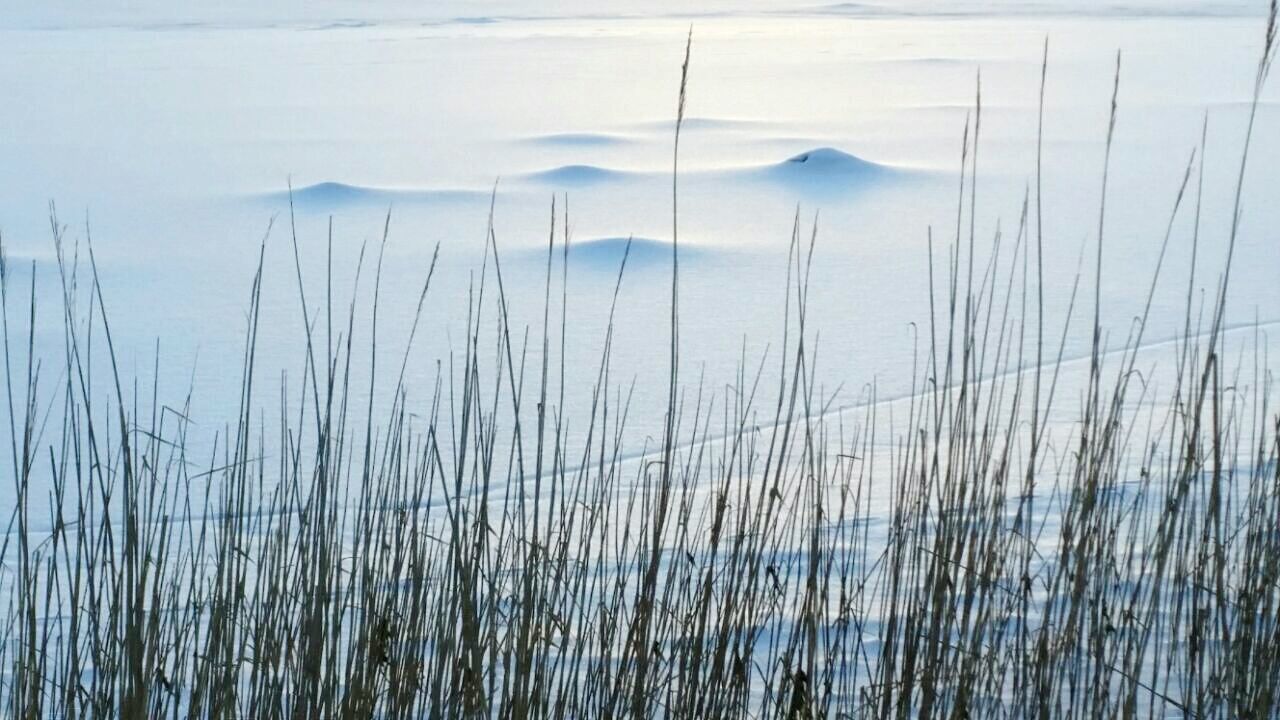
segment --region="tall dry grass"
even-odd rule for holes
[[[196,717],[947,717],[1276,717],[1280,698],[1280,423],[1265,362],[1228,363],[1224,314],[1253,124],[1243,147],[1225,270],[1206,315],[1192,304],[1196,277],[1187,277],[1186,325],[1171,354],[1173,385],[1157,396],[1138,371],[1146,313],[1118,350],[1103,346],[1104,205],[1099,209],[1089,367],[1071,422],[1061,422],[1064,329],[1044,326],[1040,166],[1013,239],[997,237],[985,267],[974,248],[981,102],[965,137],[954,238],[946,255],[930,250],[932,309],[915,392],[898,406],[890,438],[876,401],[857,414],[832,414],[818,389],[808,280],[816,238],[796,222],[790,243],[782,359],[776,367],[742,368],[734,388],[719,396],[679,381],[678,251],[673,258],[669,387],[663,437],[636,461],[627,451],[629,401],[611,376],[613,324],[608,325],[595,378],[573,378],[596,388],[581,442],[570,443],[550,347],[554,253],[567,251],[567,227],[551,217],[541,360],[530,368],[505,292],[498,241],[490,228],[486,263],[473,294],[460,369],[425,398],[409,398],[401,369],[388,413],[355,406],[353,356],[378,352],[376,292],[367,347],[352,342],[358,313],[325,297],[326,336],[308,330],[300,399],[281,388],[282,426],[254,421],[265,396],[255,363],[264,263],[251,283],[238,415],[208,459],[190,454],[191,410],[124,393],[91,247],[69,246],[54,220],[65,346],[60,378],[50,385],[35,350],[36,299],[18,296],[21,270],[0,264],[3,333],[16,505],[0,553],[6,601],[0,633],[0,705],[11,718]],[[1150,283],[1154,294],[1178,213],[1200,213],[1201,165],[1189,163]],[[1274,2],[1255,88],[1255,107],[1276,48]],[[48,496],[49,517],[32,517],[33,496]],[[25,339],[8,324],[17,313],[29,319]],[[113,369],[106,381],[90,373],[101,358]],[[302,314],[313,316],[298,266]],[[496,367],[481,361],[491,343],[499,349]],[[676,125],[684,117],[686,54]]]

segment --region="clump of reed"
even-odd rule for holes
[[[511,323],[495,232],[472,298],[460,371],[440,378],[429,397],[410,398],[401,369],[388,409],[358,402],[353,357],[378,351],[375,298],[368,343],[357,345],[358,309],[353,302],[333,333],[334,299],[325,297],[326,337],[308,330],[299,396],[281,387],[282,426],[254,421],[262,387],[255,364],[264,262],[251,283],[238,416],[205,460],[191,455],[192,409],[126,393],[116,368],[108,313],[89,245],[83,261],[54,219],[65,345],[60,378],[50,386],[35,351],[36,301],[21,308],[19,270],[0,264],[15,509],[0,552],[0,587],[7,596],[0,625],[0,705],[11,718],[75,717],[718,717],[1275,717],[1280,701],[1280,422],[1265,361],[1228,363],[1224,313],[1250,140],[1245,139],[1225,268],[1206,316],[1191,304],[1197,278],[1189,276],[1185,329],[1168,353],[1173,384],[1158,397],[1136,367],[1144,346],[1145,313],[1118,350],[1104,347],[1101,284],[1106,205],[1099,213],[1090,356],[1076,412],[1060,408],[1066,331],[1044,326],[1038,177],[1012,240],[996,237],[985,264],[974,247],[980,105],[965,138],[954,244],[931,283],[935,294],[916,390],[890,425],[873,396],[858,411],[832,414],[816,378],[814,330],[805,322],[814,239],[796,220],[786,276],[786,327],[777,366],[747,369],[723,395],[681,382],[677,256],[673,257],[671,367],[663,436],[637,455],[627,432],[628,398],[613,381],[611,321],[594,378],[594,401],[571,437],[552,352],[553,259],[569,242],[552,214],[541,352],[533,364]],[[1275,47],[1274,2],[1255,91],[1260,94]],[[1200,172],[1189,163],[1172,215],[1188,200]],[[98,357],[113,370],[105,385],[91,373]],[[1151,280],[1153,293],[1171,240],[1167,234]],[[18,308],[27,318],[27,338],[10,328]],[[314,314],[297,271],[303,314]]]

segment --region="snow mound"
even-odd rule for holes
[[[530,180],[546,184],[562,186],[585,186],[620,180],[632,173],[592,165],[574,164],[532,173],[526,176]]]
[[[888,166],[869,161],[831,147],[821,147],[801,153],[776,164],[759,167],[752,174],[770,183],[808,194],[842,193],[871,186],[895,174],[895,170]]]
[[[617,236],[597,238],[581,241],[574,241],[569,245],[569,262],[616,273],[625,255],[628,269],[649,266],[669,266],[672,258],[672,244],[668,241],[650,238]],[[695,259],[705,254],[705,250],[682,242],[679,249],[680,261]]]
[[[625,135],[608,133],[580,132],[568,132],[566,133],[556,133],[536,136],[526,139],[530,143],[547,146],[576,147],[605,147],[629,144],[633,140]]]
[[[302,204],[320,204],[333,205],[374,200],[387,192],[376,188],[364,187],[337,182],[321,182],[315,184],[293,189],[292,198],[295,203]]]
[[[358,205],[389,205],[395,203],[419,203],[435,201],[466,200],[488,197],[485,193],[467,190],[441,190],[364,186],[332,181],[327,181],[295,188],[291,192],[294,206],[310,209],[319,209]],[[290,191],[268,193],[267,199],[287,202],[290,198]]]
[[[831,147],[821,147],[793,156],[777,166],[779,170],[790,172],[804,173],[808,175],[850,175],[871,173],[887,169],[883,166]]]

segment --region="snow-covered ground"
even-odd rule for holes
[[[932,497],[907,497],[925,448],[965,448],[931,471],[992,493],[992,519],[1008,498],[1007,532],[1031,539],[1028,571],[1042,581],[1067,530],[1084,410],[1108,438],[1101,491],[1130,539],[1147,538],[1189,434],[1184,370],[1198,377],[1207,340],[1225,261],[1267,7],[1260,0],[945,0],[624,2],[262,0],[0,3],[0,234],[3,238],[10,418],[32,416],[32,487],[0,481],[0,523],[16,518],[0,541],[0,598],[17,598],[21,526],[38,549],[56,541],[48,505],[56,494],[116,478],[121,425],[147,448],[143,476],[182,479],[143,489],[151,528],[211,519],[227,467],[264,495],[224,517],[253,518],[232,544],[238,554],[273,542],[306,495],[273,495],[271,484],[319,457],[320,416],[308,343],[341,356],[352,333],[352,373],[338,462],[309,478],[320,485],[396,456],[431,419],[434,444],[441,491],[507,507],[534,467],[552,468],[533,482],[554,500],[531,505],[549,519],[573,488],[543,486],[543,477],[587,477],[618,496],[604,509],[628,516],[568,553],[630,573],[608,541],[631,534],[633,500],[648,511],[670,395],[672,251],[678,237],[680,428],[679,508],[661,540],[695,566],[716,505],[747,497],[777,447],[791,503],[763,528],[775,582],[788,585],[774,617],[786,638],[800,607],[801,529],[821,528],[867,582],[894,575],[869,557],[905,544],[891,531],[917,503],[926,519]],[[1273,80],[1257,106],[1213,391],[1214,457],[1227,465],[1229,522],[1246,524],[1248,482],[1274,466],[1264,417],[1280,324],[1280,89]],[[242,372],[251,290],[261,251],[263,270],[253,399],[242,408]],[[870,653],[878,653],[888,596],[857,588]],[[1116,377],[1129,377],[1129,393],[1113,417],[1096,411],[1087,382],[1097,360],[1104,404]],[[425,500],[365,508],[421,511],[428,531],[451,523],[433,483]],[[794,431],[772,433],[778,392],[798,386]],[[1129,580],[1153,550],[1136,541],[1112,547]],[[930,364],[931,337],[943,348],[968,318],[973,345]],[[686,113],[673,170],[680,68],[690,38]],[[610,417],[592,404],[608,339]],[[507,451],[519,431],[526,451],[553,434],[545,465]],[[465,401],[479,411],[475,453],[456,422]],[[96,267],[118,367],[110,366],[92,270]],[[27,329],[34,327],[36,396],[27,399]],[[1025,620],[1034,627],[1055,611],[1037,589]],[[1141,661],[1177,654],[1177,624]],[[1041,354],[1052,408],[1030,394]],[[119,375],[129,418],[113,418],[112,372]],[[402,372],[408,433],[390,417]],[[0,477],[17,477],[18,443],[0,454]],[[1042,430],[1036,473],[1026,473],[1028,437]],[[71,610],[60,593],[38,610],[45,619]],[[133,499],[127,489],[101,517],[109,525]],[[510,356],[502,343],[502,312],[510,312]],[[523,388],[518,419],[508,409],[514,385]],[[64,368],[81,360],[91,372],[68,379]],[[1113,92],[1117,102],[1112,146],[1106,145]],[[599,476],[574,466],[599,455]],[[735,415],[753,391],[755,413]]]
[[[613,379],[637,387],[628,426],[637,438],[659,435],[666,396],[674,115],[686,34],[693,38],[679,180],[681,359],[685,381],[720,388],[781,341],[788,247],[797,217],[805,240],[818,223],[808,322],[816,332],[819,379],[845,403],[855,404],[873,381],[881,398],[909,393],[916,328],[928,320],[929,236],[939,277],[957,238],[956,202],[963,132],[977,128],[976,244],[980,269],[999,230],[1009,248],[1027,192],[1035,200],[1037,109],[1042,53],[1048,39],[1043,168],[1045,295],[1052,328],[1059,328],[1078,271],[1082,296],[1090,298],[1105,141],[1117,50],[1123,51],[1105,233],[1102,316],[1118,345],[1141,308],[1184,170],[1208,128],[1197,289],[1212,295],[1221,265],[1265,9],[1263,2],[1014,2],[726,3],[544,3],[506,0],[480,3],[106,3],[9,4],[1,14],[0,223],[16,289],[37,273],[37,344],[57,359],[62,335],[48,202],[55,201],[69,250],[89,229],[123,376],[149,386],[158,346],[161,397],[178,404],[193,384],[193,417],[216,429],[234,416],[249,290],[260,242],[270,222],[258,367],[271,388],[282,370],[298,379],[305,358],[287,190],[290,182],[309,313],[316,318],[324,298],[330,221],[336,313],[345,317],[361,249],[367,243],[356,343],[369,340],[374,265],[387,211],[391,212],[378,315],[379,371],[394,378],[435,246],[441,253],[407,371],[411,397],[427,398],[438,374],[463,347],[470,287],[480,281],[491,197],[495,199],[494,230],[514,323],[529,327],[529,367],[540,359],[547,244],[552,200],[574,246],[567,279],[566,375],[593,378],[623,247],[636,238],[618,301]],[[1260,108],[1227,319],[1233,324],[1280,321],[1280,207],[1273,200],[1280,174],[1280,93],[1273,82]],[[1177,218],[1146,338],[1166,341],[1182,329],[1194,215],[1190,195]],[[566,417],[587,407],[591,382],[567,383]],[[1067,339],[1066,358],[1085,355],[1090,339],[1082,321]],[[550,348],[559,356],[559,265],[556,261]],[[267,415],[279,406],[274,388],[260,397]]]

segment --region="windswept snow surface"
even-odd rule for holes
[[[1073,290],[1080,304],[1063,355],[1077,358],[1087,351],[1103,160],[1117,49],[1123,50],[1118,117],[1109,178],[1101,297],[1109,345],[1122,344],[1143,305],[1182,176],[1208,122],[1195,301],[1212,295],[1223,260],[1238,162],[1262,31],[1263,2],[1067,2],[787,2],[589,2],[181,2],[150,0],[126,3],[6,3],[1,13],[0,224],[14,282],[24,287],[34,269],[39,310],[35,342],[52,359],[62,352],[58,283],[47,207],[55,201],[69,257],[91,240],[124,380],[148,388],[157,365],[162,401],[180,407],[190,387],[192,415],[212,429],[235,417],[249,289],[264,235],[266,274],[257,361],[261,378],[300,377],[306,322],[320,329],[328,291],[343,314],[356,291],[356,343],[371,335],[374,267],[380,256],[378,401],[386,404],[436,246],[440,254],[405,374],[411,398],[426,398],[461,347],[484,267],[493,270],[489,217],[513,324],[529,328],[528,367],[540,363],[552,204],[560,243],[566,214],[572,243],[567,277],[553,251],[553,281],[567,283],[566,336],[552,322],[550,346],[570,378],[594,378],[626,238],[634,238],[615,313],[612,379],[635,390],[627,423],[636,438],[660,436],[667,395],[674,121],[681,60],[691,27],[693,42],[678,181],[682,369],[687,382],[721,389],[780,346],[792,231],[807,245],[817,224],[806,323],[817,333],[817,377],[838,407],[857,403],[873,384],[880,398],[907,396],[929,314],[930,237],[936,287],[970,239],[969,206],[956,216],[962,142],[977,156],[976,284],[1000,236],[1011,254],[1025,200],[1035,201],[1038,90],[1046,38],[1049,60],[1044,110],[1043,234],[1049,337],[1058,338]],[[1260,107],[1233,276],[1229,323],[1280,320],[1279,92],[1273,82]],[[1146,337],[1165,341],[1182,331],[1194,220],[1190,194],[1176,218]],[[564,390],[564,416],[583,412],[592,400],[591,382],[571,382]],[[270,393],[261,397],[265,420],[280,406]],[[305,311],[296,286],[299,274],[308,287]],[[9,485],[0,488],[0,508],[13,501]],[[548,315],[560,318],[558,283]]]

